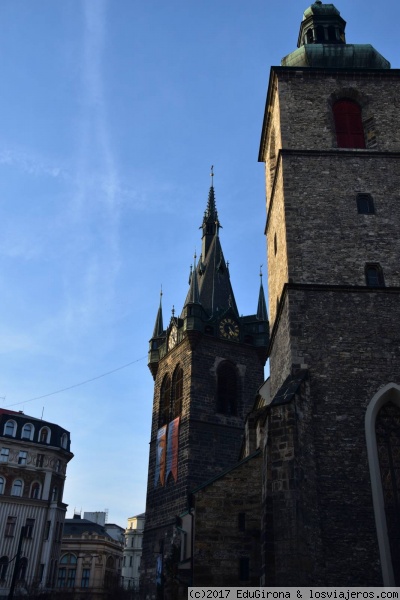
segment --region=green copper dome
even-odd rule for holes
[[[332,4],[324,4],[319,0],[318,0],[304,11],[303,20],[307,19],[310,15],[317,14],[326,16],[329,15],[340,15],[340,13],[336,7]]]
[[[304,11],[298,38],[297,49],[282,59],[281,65],[288,67],[342,68],[389,69],[391,64],[369,44],[347,44],[345,36],[346,21],[342,18],[338,9],[332,4],[324,4],[321,0],[317,0]]]

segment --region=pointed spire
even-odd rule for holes
[[[161,286],[160,297],[160,302],[157,314],[153,333],[152,338],[156,338],[162,336],[164,330],[163,326],[162,307],[162,288]]]
[[[262,264],[260,267],[260,286],[258,304],[257,310],[257,314],[256,316],[258,321],[268,321],[268,318],[265,298],[262,280],[262,270],[261,272]]]
[[[221,225],[218,218],[218,213],[216,207],[214,185],[213,186],[214,175],[213,166],[211,166],[211,184],[208,197],[207,206],[204,214],[202,226],[201,227],[203,231],[203,239],[202,256],[205,261],[213,237],[218,234],[219,229]]]

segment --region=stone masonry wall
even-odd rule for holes
[[[260,453],[245,460],[225,475],[195,493],[195,533],[194,556],[194,573],[193,586],[259,586],[261,501],[260,487],[262,459]],[[239,558],[249,559],[249,580],[240,580]],[[243,530],[239,526],[239,513],[243,514]]]
[[[309,400],[296,403],[294,410],[299,449],[294,451],[294,488],[292,494],[286,493],[292,512],[296,503],[296,518],[291,526],[287,515],[274,513],[274,529],[289,540],[303,530],[302,539],[314,539],[318,549],[317,554],[309,545],[297,555],[297,566],[288,567],[290,573],[299,573],[298,586],[302,580],[306,585],[382,585],[382,580],[371,492],[371,487],[365,437],[365,415],[368,404],[377,391],[389,382],[400,383],[400,291],[387,289],[359,291],[298,289],[288,291],[289,311],[293,345],[297,354],[292,360],[302,359],[309,367]],[[287,565],[287,545],[276,545],[276,565]],[[279,448],[280,436],[288,421],[285,417],[279,421],[280,431],[271,431]],[[274,500],[282,508],[282,500],[278,494]],[[287,574],[282,569],[282,579],[276,582],[287,581]],[[312,499],[308,498],[308,489],[316,491]],[[316,465],[314,469],[305,463],[312,459]],[[310,569],[305,568],[308,553]],[[277,486],[282,489],[283,482]]]
[[[155,383],[153,409],[152,435],[150,443],[146,520],[143,544],[142,575],[143,585],[150,590],[154,587],[156,561],[161,541],[167,549],[172,533],[174,518],[186,510],[189,492],[212,478],[237,462],[243,434],[245,417],[252,407],[257,389],[264,381],[263,366],[253,346],[223,340],[208,336],[201,336],[194,341],[185,338],[160,361]],[[156,458],[156,438],[159,425],[158,421],[161,384],[166,373],[172,374],[179,363],[184,373],[183,386],[183,406],[179,433],[178,478],[176,483],[170,475],[164,487],[160,482],[154,485]],[[216,413],[217,367],[222,360],[229,360],[236,365],[239,385],[238,415],[233,417]]]

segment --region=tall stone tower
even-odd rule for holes
[[[259,159],[266,163],[267,237],[270,333],[271,402],[269,406],[267,449],[265,456],[264,568],[262,578],[265,585],[400,585],[400,155],[400,74],[372,46],[346,44],[345,23],[335,6],[316,0],[304,13],[298,40],[298,49],[283,59],[280,67],[271,69]]]
[[[161,303],[158,312],[149,352],[149,367],[154,379],[154,394],[145,525],[141,571],[143,595],[147,597],[154,593],[157,583],[160,593],[165,595],[164,584],[171,568],[174,528],[177,519],[188,507],[189,492],[237,462],[242,440],[245,417],[252,407],[257,389],[264,382],[263,372],[268,341],[268,320],[262,283],[259,292],[257,314],[240,317],[230,280],[229,268],[224,258],[219,237],[220,223],[216,207],[214,187],[212,181],[202,224],[202,251],[197,263],[191,269],[188,292],[180,316],[173,315],[164,330]]]

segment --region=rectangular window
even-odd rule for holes
[[[132,567],[133,562],[133,558],[131,555],[130,560],[130,565],[128,565]]]
[[[33,532],[35,521],[35,519],[28,518],[26,519],[25,530],[25,537],[28,538],[32,538],[33,536]]]
[[[81,587],[83,588],[87,588],[89,587],[90,573],[90,569],[83,569],[82,572]]]
[[[67,587],[71,588],[75,586],[75,583],[76,569],[68,569],[67,576]]]
[[[246,514],[243,512],[242,512],[238,514],[238,527],[239,531],[245,531],[246,527]]]
[[[239,577],[240,581],[249,581],[250,577],[249,566],[249,558],[247,557],[241,557],[239,560]]]
[[[5,531],[5,537],[13,537],[16,525],[17,518],[10,515],[7,519]]]
[[[3,448],[1,449],[0,458],[0,462],[8,462],[9,458],[9,448]]]
[[[60,568],[59,567],[58,576],[57,587],[62,588],[66,587],[65,586],[66,578],[66,568],[64,567]]]
[[[40,468],[44,467],[43,466],[44,460],[44,454],[37,454],[36,466]]]
[[[46,526],[45,532],[45,536],[44,539],[47,540],[49,539],[51,525],[51,521],[47,521]]]
[[[27,452],[25,451],[20,451],[19,453],[18,460],[18,464],[21,465],[26,465],[27,463]]]

